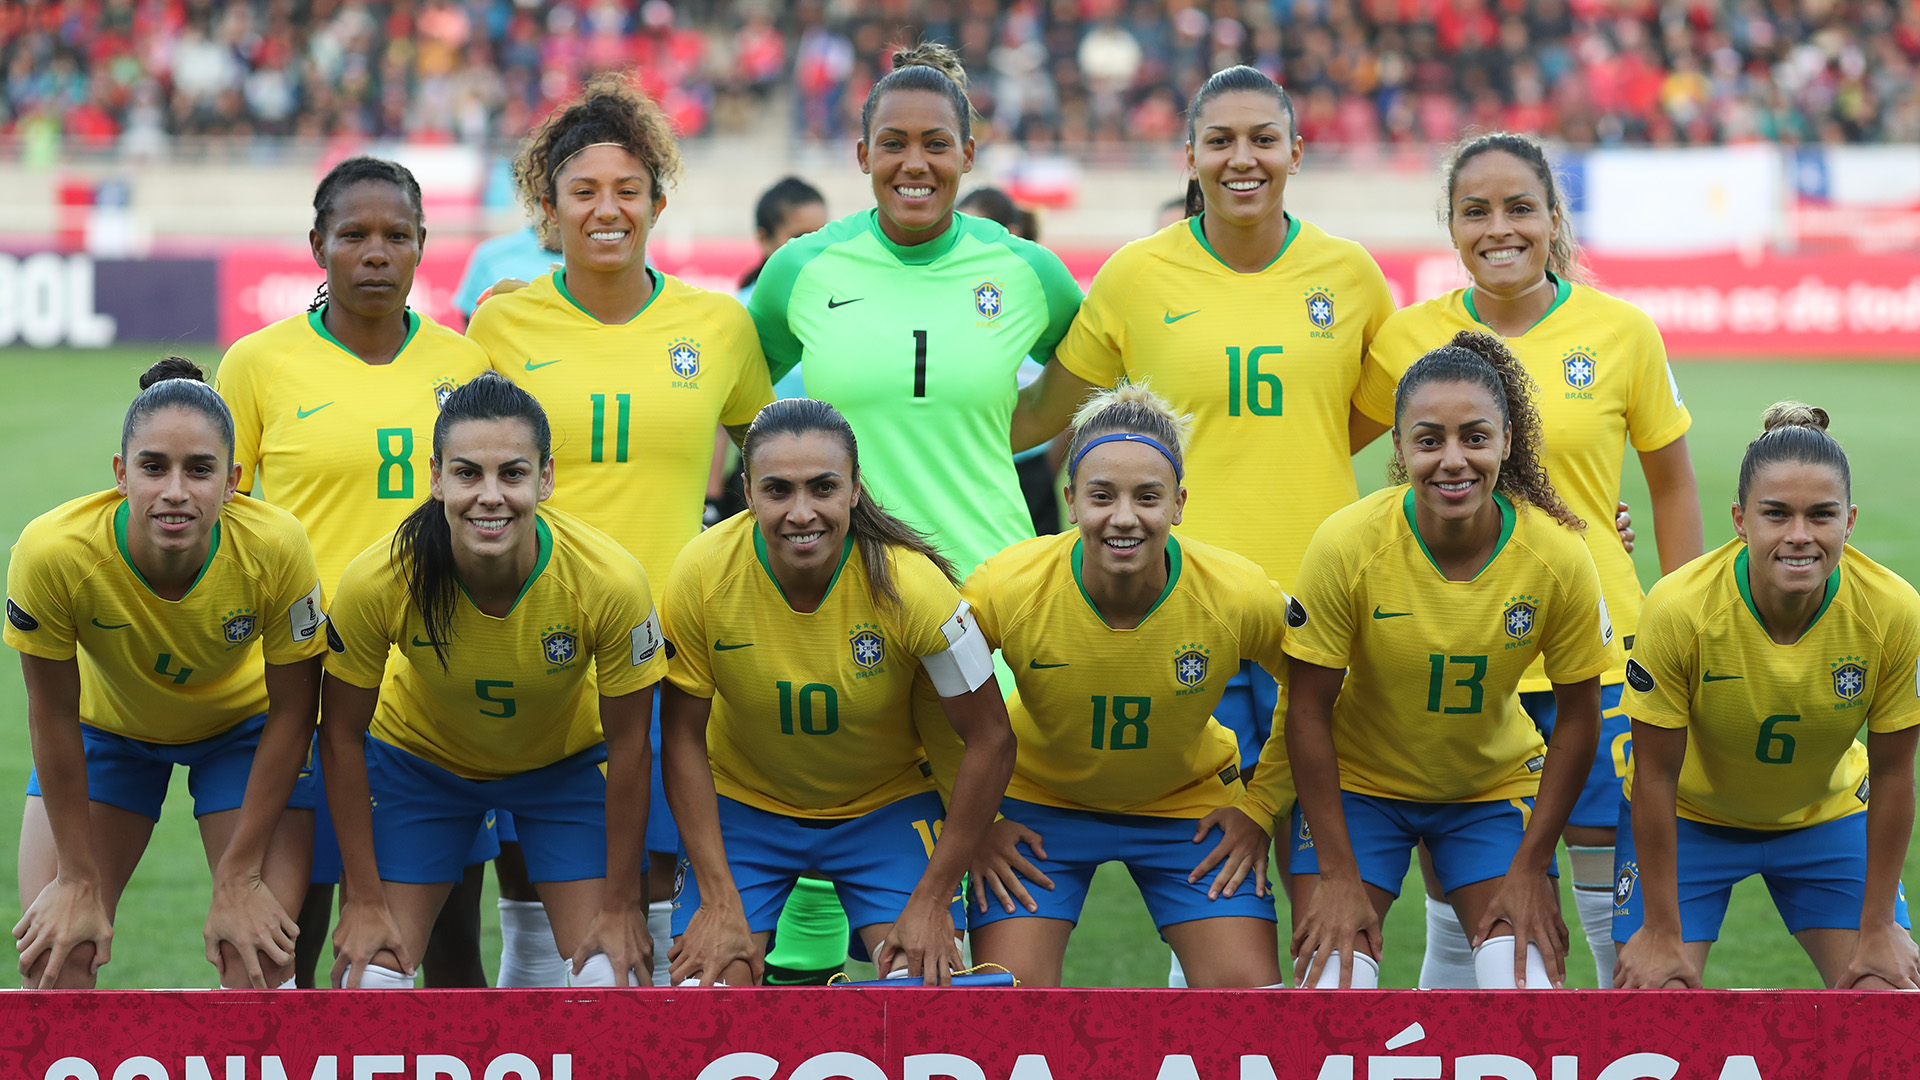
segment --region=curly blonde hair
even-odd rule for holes
[[[555,200],[557,173],[564,163],[585,148],[599,143],[617,144],[630,152],[649,170],[656,199],[678,180],[683,164],[670,121],[658,104],[637,88],[629,76],[605,72],[588,80],[578,98],[555,112],[529,134],[516,156],[512,170],[516,187],[531,220],[538,225],[548,220],[545,204]]]

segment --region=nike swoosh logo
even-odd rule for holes
[[[836,301],[830,297],[827,305],[829,309],[833,309],[860,301],[865,298],[857,298],[841,301]]]
[[[309,409],[304,409],[296,408],[297,418],[304,419],[325,408],[330,406],[334,402],[330,401],[319,406]]]
[[[714,644],[715,651],[730,651],[750,647],[755,643],[745,643],[728,645],[716,640]]]
[[[1398,617],[1411,616],[1412,612],[1383,612],[1377,605],[1373,613],[1373,618],[1377,620]]]
[[[1190,316],[1197,313],[1197,309],[1178,315],[1174,315],[1171,313],[1166,313],[1163,317],[1165,323],[1170,325]]]
[[[1709,672],[1702,675],[1702,683],[1710,682],[1742,679],[1742,676],[1734,675],[1714,675]]]
[[[525,362],[525,370],[532,371],[561,362],[563,358],[537,363],[530,360]]]
[[[132,623],[114,624],[112,625],[101,623],[96,617],[91,620],[93,626],[107,630],[114,630],[129,627]]]
[[[430,641],[423,641],[415,635],[412,639],[412,646],[418,648],[426,648],[445,647],[445,643],[438,643]]]
[[[1040,663],[1036,660],[1030,660],[1029,668],[1034,670],[1058,668],[1069,666],[1069,663],[1047,664]]]

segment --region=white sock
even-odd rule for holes
[[[1596,964],[1598,988],[1612,988],[1612,976],[1617,954],[1612,935],[1613,895],[1612,879],[1615,847],[1578,847],[1569,845],[1574,899],[1579,920]]]
[[[1283,989],[1287,988],[1287,984],[1283,982],[1280,983],[1270,984],[1254,987],[1252,989],[1271,990]]]
[[[519,901],[500,898],[497,903],[502,927],[502,950],[497,983],[500,988],[564,987],[568,985],[569,961],[559,955],[547,913],[540,901]]]
[[[285,990],[297,989],[296,977],[290,977],[276,988],[278,989]]]
[[[1474,952],[1452,905],[1427,895],[1425,899],[1426,923],[1426,945],[1418,985],[1422,989],[1476,989]]]
[[[569,987],[611,987],[615,985],[614,972],[610,961],[604,953],[595,953],[585,961],[580,972],[569,976]],[[628,975],[628,986],[644,986],[648,984],[639,980],[637,972],[629,968]]]
[[[414,977],[397,970],[376,964],[369,964],[363,970],[358,989],[369,990],[412,990],[415,985]]]
[[[1514,989],[1513,963],[1515,938],[1510,935],[1489,938],[1473,951],[1474,966],[1478,989]],[[1544,957],[1536,945],[1528,944],[1526,962],[1526,989],[1549,989],[1552,985],[1544,964]]]
[[[1185,973],[1177,954],[1170,954],[1170,969],[1167,985],[1171,988],[1187,988],[1188,984]]]
[[[669,972],[670,962],[668,956],[671,940],[671,920],[673,900],[652,902],[648,907],[647,927],[654,943],[654,958],[651,985],[664,987],[674,985]]]
[[[1379,965],[1372,957],[1364,953],[1354,954],[1350,986],[1353,989],[1376,989],[1379,982]],[[1335,949],[1330,955],[1315,985],[1315,989],[1339,989],[1341,952]]]
[[[903,966],[896,968],[885,975],[884,978],[889,980],[898,979],[904,979],[913,977],[903,961]]]
[[[701,986],[701,978],[698,976],[693,976],[682,981],[677,985],[682,988],[691,987],[697,988]],[[719,981],[710,985],[718,988],[727,987],[729,984],[724,981]]]

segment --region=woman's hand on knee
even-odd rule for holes
[[[1220,869],[1209,889],[1209,900],[1233,895],[1251,873],[1254,880],[1256,897],[1265,898],[1269,892],[1267,872],[1272,837],[1245,813],[1235,807],[1222,807],[1211,812],[1198,822],[1193,842],[1200,843],[1216,828],[1221,831],[1221,839],[1188,877],[1189,883],[1198,883],[1217,865]]]
[[[1877,925],[1862,925],[1847,968],[1838,981],[1836,989],[1920,989],[1920,951],[1907,930],[1896,922],[1888,921]]]
[[[89,978],[109,961],[114,930],[98,883],[75,882],[57,877],[42,889],[13,928],[19,959],[19,971],[24,978],[44,958],[44,965],[37,983],[39,989],[54,989],[69,957],[90,944]]]
[[[700,986],[710,986],[723,981],[730,985],[760,985],[764,979],[764,956],[739,908],[722,909],[704,903],[693,914],[685,931],[675,941],[669,951],[671,985],[697,979]],[[744,970],[745,981],[735,981]]]
[[[614,908],[603,908],[594,915],[581,942],[571,957],[571,971],[577,975],[582,971],[588,959],[596,954],[604,954],[612,969],[614,987],[630,986],[629,976],[651,980],[654,945],[646,923],[646,912],[642,905],[636,903]],[[638,985],[651,985],[649,980]]]
[[[383,899],[371,902],[344,901],[341,906],[339,920],[333,935],[335,959],[331,969],[331,981],[336,988],[357,989],[368,965],[380,964],[408,976],[415,972],[415,961],[402,937],[393,914]],[[383,963],[382,956],[391,956],[391,963]]]
[[[927,985],[950,985],[952,973],[965,967],[948,900],[934,899],[917,890],[873,953],[876,969],[884,978],[903,966],[909,977],[918,977]]]
[[[226,953],[221,944],[230,945],[253,988],[264,989],[269,987],[261,961],[262,954],[274,966],[283,968],[292,962],[299,928],[295,919],[286,912],[261,878],[256,875],[240,880],[216,878],[208,918],[203,928],[206,958],[218,969],[224,984],[228,977]]]
[[[1381,921],[1363,882],[1357,877],[1320,877],[1304,915],[1298,920],[1291,942],[1296,987],[1317,987],[1321,971],[1334,952],[1340,953],[1340,988],[1351,987],[1355,952],[1364,952],[1377,962],[1381,952]]]
[[[975,857],[971,875],[978,912],[984,913],[989,910],[989,889],[1007,914],[1015,913],[1017,904],[1031,913],[1037,911],[1037,905],[1021,879],[1051,890],[1054,886],[1050,879],[1036,868],[1018,849],[1023,843],[1035,858],[1047,859],[1041,835],[1011,819],[1002,818],[991,826]]]
[[[1514,938],[1514,986],[1528,986],[1526,967],[1528,944],[1540,949],[1552,987],[1563,988],[1565,979],[1565,962],[1571,939],[1561,908],[1557,879],[1546,873],[1509,873],[1502,878],[1471,936],[1475,948],[1501,933],[1511,933]],[[1508,925],[1508,930],[1497,929],[1502,922]]]
[[[1665,934],[1651,931],[1643,925],[1619,948],[1613,978],[1613,987],[1620,989],[1699,989],[1702,985],[1702,974],[1694,965],[1679,933]]]

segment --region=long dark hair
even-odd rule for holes
[[[419,612],[436,655],[444,669],[458,587],[449,525],[443,501],[430,496],[410,512],[394,534],[390,557],[401,569],[412,603]],[[443,462],[444,441],[452,427],[462,422],[509,419],[526,423],[542,467],[551,459],[551,430],[545,410],[532,395],[496,372],[487,371],[451,392],[435,421],[432,444],[435,462]]]
[[[854,487],[857,500],[849,516],[849,532],[859,546],[866,569],[868,588],[873,597],[887,606],[898,606],[901,599],[888,567],[886,549],[890,545],[906,548],[930,560],[951,581],[959,581],[952,562],[939,552],[925,534],[887,512],[869,492],[860,476],[857,441],[849,423],[839,411],[826,402],[808,398],[779,399],[762,409],[751,424],[741,452],[750,487],[755,453],[766,440],[780,435],[800,436],[821,431],[839,440],[852,462]]]
[[[1227,93],[1246,91],[1269,94],[1282,106],[1289,120],[1289,141],[1298,137],[1297,117],[1288,92],[1262,71],[1247,65],[1236,65],[1213,73],[1196,91],[1190,101],[1187,112],[1187,143],[1190,148],[1195,142],[1197,121],[1202,109],[1215,98]],[[1186,217],[1199,216],[1205,209],[1204,196],[1196,175],[1189,179],[1185,197]]]
[[[1846,454],[1828,430],[1830,418],[1826,410],[1796,401],[1782,401],[1768,408],[1762,418],[1763,432],[1748,443],[1740,468],[1737,492],[1739,504],[1745,507],[1753,478],[1760,469],[1777,462],[1790,462],[1828,467],[1838,473],[1850,501],[1851,495],[1850,468]]]
[[[334,209],[334,203],[340,193],[358,183],[371,182],[388,183],[398,188],[408,197],[414,214],[416,230],[424,231],[424,216],[422,192],[416,178],[406,167],[392,161],[366,156],[356,156],[345,160],[333,167],[316,188],[313,200],[315,214],[313,230],[325,237]],[[328,302],[328,287],[323,279],[308,307],[309,312],[318,310]]]
[[[1455,211],[1454,200],[1459,174],[1466,163],[1483,154],[1496,151],[1512,155],[1531,169],[1544,190],[1547,207],[1553,219],[1554,233],[1548,248],[1548,268],[1556,277],[1573,282],[1585,282],[1586,276],[1574,236],[1572,220],[1553,170],[1539,141],[1528,135],[1501,131],[1483,134],[1456,144],[1445,165],[1446,201],[1441,210],[1441,220],[1450,230]]]
[[[178,356],[167,356],[150,366],[138,380],[141,391],[130,404],[123,421],[121,452],[125,457],[136,428],[149,416],[162,409],[174,407],[190,409],[203,415],[221,438],[229,465],[233,462],[235,447],[235,426],[228,406],[206,381],[203,370],[191,360]]]
[[[893,70],[873,84],[863,104],[861,115],[863,139],[870,139],[872,117],[879,100],[888,93],[897,90],[922,90],[945,95],[956,114],[961,143],[970,139],[973,110],[967,94],[968,77],[959,55],[946,46],[932,42],[923,42],[911,47],[902,47],[892,53]]]
[[[1417,390],[1428,383],[1465,383],[1482,387],[1489,393],[1511,431],[1510,454],[1501,466],[1495,488],[1515,501],[1530,503],[1572,530],[1584,531],[1585,523],[1568,507],[1551,484],[1542,461],[1542,426],[1533,401],[1534,383],[1522,365],[1495,335],[1462,330],[1447,344],[1424,355],[1402,375],[1395,393],[1394,428],[1397,436],[1408,401]],[[1389,465],[1389,481],[1398,484],[1410,480],[1404,460],[1397,452]]]

